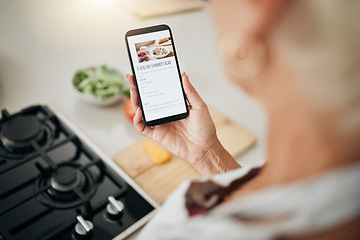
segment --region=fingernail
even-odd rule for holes
[[[184,73],[183,71],[182,77],[187,74],[185,72]]]
[[[139,112],[140,108],[139,106],[136,111],[137,112]]]

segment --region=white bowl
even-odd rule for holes
[[[155,57],[158,58],[163,58],[167,56],[170,52],[170,48],[169,47],[165,47],[161,46],[162,47],[155,47],[151,49],[150,54]],[[167,50],[167,54],[161,55],[155,55],[153,54],[153,50],[157,48],[163,48]]]

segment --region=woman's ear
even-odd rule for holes
[[[223,61],[225,68],[230,75],[238,79],[250,79],[256,77],[262,72],[266,65],[267,58],[266,43],[266,34],[272,27],[278,19],[286,1],[284,0],[245,0],[236,2],[237,6],[235,6],[241,10],[238,16],[239,20],[238,22],[233,24],[232,28],[222,29],[222,34],[220,35],[219,48],[219,54]],[[223,10],[228,9],[229,13],[232,11],[228,6],[223,6]],[[230,2],[233,0],[226,0],[225,2]],[[216,0],[214,3],[219,4]],[[239,19],[243,17],[242,21]]]
[[[218,50],[224,67],[229,76],[244,89],[250,93],[256,91],[257,85],[254,80],[258,76],[265,70],[269,57],[266,35],[277,21],[281,15],[281,11],[287,0],[212,0],[211,4],[218,30],[219,40]]]

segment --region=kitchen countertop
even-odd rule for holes
[[[119,151],[133,144],[141,139],[123,112],[123,103],[105,108],[95,107],[79,100],[73,91],[71,81],[74,71],[79,68],[103,64],[129,74],[130,68],[123,34],[129,29],[165,23],[169,25],[172,29],[179,60],[194,86],[206,103],[218,109],[232,119],[257,135],[259,143],[236,160],[241,164],[246,165],[258,163],[263,160],[266,119],[261,107],[227,79],[217,57],[215,34],[209,9],[206,4],[202,10],[143,20],[138,19],[122,8],[117,0],[65,0],[59,1],[37,0],[0,1],[0,109],[6,108],[11,112],[15,112],[27,106],[40,103],[54,105],[110,157]]]

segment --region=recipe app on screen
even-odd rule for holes
[[[150,121],[184,113],[187,111],[180,82],[173,49],[172,41],[168,30],[154,32],[128,37],[128,43],[136,77],[140,96],[143,108],[143,114],[146,121]]]

